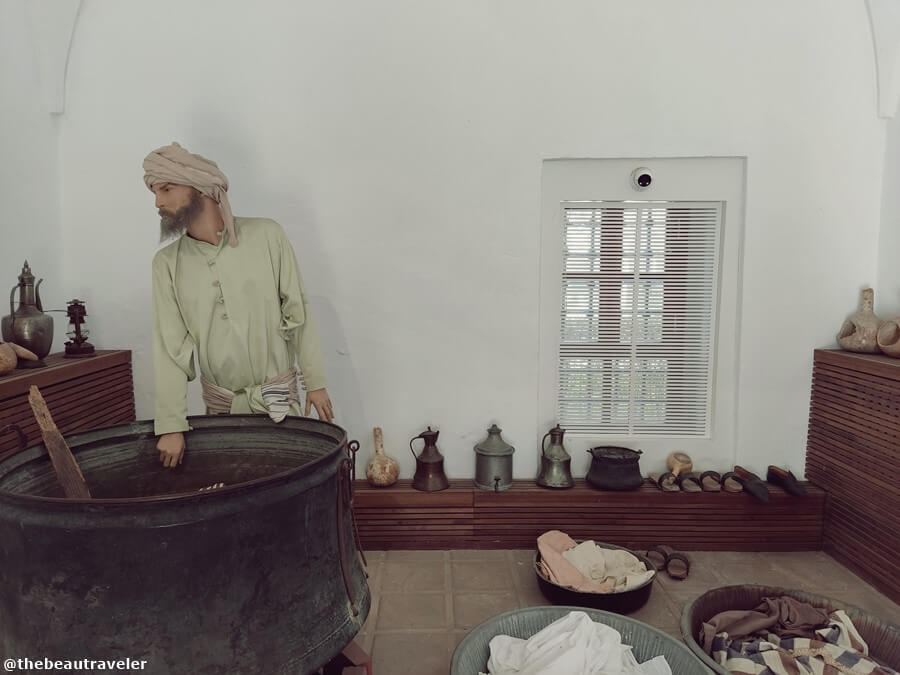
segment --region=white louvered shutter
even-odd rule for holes
[[[618,436],[708,437],[710,433],[720,231],[722,219],[721,202],[594,202],[564,206],[564,253],[559,368],[558,419],[567,430]]]

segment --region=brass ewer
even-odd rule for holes
[[[416,469],[412,484],[413,488],[423,491],[439,491],[449,487],[449,482],[443,470],[444,459],[437,447],[436,441],[440,431],[432,430],[429,425],[428,429],[409,441],[410,449],[416,461]],[[413,446],[413,442],[418,439],[422,439],[425,444],[420,454],[416,456]]]
[[[570,467],[571,459],[563,445],[563,438],[565,430],[557,425],[543,436],[541,447],[541,469],[536,481],[538,486],[562,489],[574,487],[574,483]],[[549,435],[551,444],[545,448],[546,441]]]
[[[3,317],[0,325],[3,341],[14,343],[31,351],[38,357],[38,361],[19,360],[19,367],[41,367],[45,365],[42,360],[50,352],[53,336],[53,320],[51,316],[43,312],[39,292],[39,287],[43,279],[34,284],[35,278],[26,259],[17,284],[12,287],[10,295],[10,314]],[[19,292],[19,308],[14,308],[14,298],[17,288]]]

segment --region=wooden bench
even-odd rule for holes
[[[554,490],[537,487],[533,481],[516,480],[508,491],[494,493],[478,489],[471,480],[452,480],[448,490],[426,493],[412,489],[410,480],[401,481],[388,488],[373,488],[360,479],[355,484],[354,506],[362,547],[369,550],[398,549],[478,548],[517,549],[534,548],[537,536],[550,529],[560,529],[576,539],[592,539],[640,550],[655,544],[668,543],[685,550],[760,551],[820,550],[822,546],[825,491],[806,483],[809,494],[806,498],[793,497],[777,487],[769,486],[771,500],[766,505],[746,493],[704,492],[663,492],[648,480],[639,490],[624,492],[597,491],[581,479],[569,490]]]

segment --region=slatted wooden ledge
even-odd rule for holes
[[[569,490],[552,490],[538,487],[531,481],[515,481],[509,490],[497,493],[480,490],[469,480],[452,480],[448,490],[429,493],[414,490],[407,479],[387,488],[375,488],[360,480],[356,481],[354,502],[357,525],[364,550],[401,549],[534,548],[536,537],[546,530],[559,529],[578,539],[592,539],[640,550],[664,542],[684,550],[757,551],[785,551],[818,550],[822,548],[825,492],[806,482],[809,495],[805,498],[793,497],[776,486],[769,486],[771,501],[766,505],[748,494],[663,492],[648,481],[638,490],[626,492],[598,491],[581,479]]]
[[[0,377],[0,428],[10,423],[20,425],[27,438],[27,447],[42,442],[41,434],[28,402],[29,387],[37,384],[61,433],[68,434],[135,420],[135,408],[131,356],[130,350],[98,350],[93,357],[65,358],[62,353],[52,354],[45,358],[46,367],[34,369],[20,369]],[[0,437],[0,458],[19,449],[19,440],[15,433],[7,433]]]
[[[877,355],[858,354],[836,350],[815,350],[807,444],[806,474],[828,491],[823,534],[823,549],[875,586],[894,601],[900,602],[900,506],[900,359]]]

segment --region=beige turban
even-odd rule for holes
[[[170,145],[159,148],[148,154],[143,163],[145,184],[152,190],[153,186],[162,183],[170,183],[190,186],[214,200],[219,206],[231,246],[236,246],[238,241],[234,228],[233,216],[227,196],[228,179],[218,168],[216,163],[198,154],[192,154],[175,141]]]

